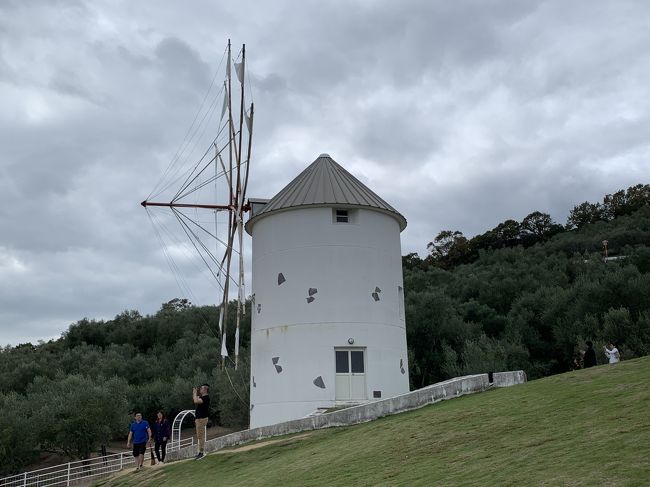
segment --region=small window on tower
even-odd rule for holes
[[[358,224],[358,213],[356,209],[352,208],[332,208],[332,223],[337,224],[349,224],[353,225]]]

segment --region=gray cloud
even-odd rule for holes
[[[181,144],[219,64],[227,36],[247,44],[252,94],[256,107],[253,159],[249,196],[272,197],[320,153],[327,152],[404,214],[410,223],[402,235],[403,251],[425,253],[426,245],[441,229],[459,229],[469,236],[488,230],[507,218],[520,219],[534,210],[548,211],[560,223],[573,205],[640,182],[647,183],[650,56],[646,23],[650,8],[643,2],[523,2],[466,0],[457,2],[289,2],[228,4],[200,1],[182,9],[174,2],[0,2],[0,245],[0,344],[55,336],[81,317],[110,318],[127,308],[153,313],[163,302],[190,291],[197,304],[213,303],[218,293],[180,242],[174,249],[180,275],[171,272],[147,216],[138,203],[148,196]],[[182,154],[190,160],[199,158],[217,123],[213,117],[206,132]],[[156,217],[171,231],[175,222],[162,212]]]

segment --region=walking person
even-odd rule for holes
[[[130,427],[127,442],[127,448],[130,448],[131,442],[133,439],[133,455],[135,459],[136,471],[140,470],[143,466],[144,460],[144,456],[146,452],[147,444],[151,442],[152,434],[148,421],[142,419],[142,414],[138,412],[135,414],[135,418]]]
[[[158,462],[164,463],[166,452],[166,446],[168,441],[171,436],[171,427],[163,411],[159,411],[157,414],[157,419],[153,426],[153,435],[155,447],[155,452]]]
[[[609,345],[604,347],[604,352],[606,356],[607,356],[609,360],[609,364],[614,364],[619,362],[620,360],[620,355],[618,350],[615,345],[611,342],[610,341]]]
[[[583,364],[584,368],[588,368],[597,365],[596,353],[593,347],[593,343],[590,341],[586,341],[587,348],[584,353],[583,360]]]
[[[199,446],[199,451],[195,458],[198,460],[204,458],[204,453],[206,437],[206,428],[208,420],[210,401],[208,384],[204,384],[197,388],[195,387],[192,389],[193,401],[196,406],[195,413],[195,422],[198,446]]]

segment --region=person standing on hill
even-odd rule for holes
[[[155,452],[157,459],[160,463],[164,463],[166,452],[166,445],[171,435],[171,427],[163,411],[159,411],[157,414],[157,418],[153,428],[153,434],[155,445]]]
[[[152,435],[148,421],[142,419],[142,413],[136,413],[134,422],[131,423],[127,441],[127,448],[129,448],[131,444],[131,440],[133,440],[133,455],[135,459],[136,466],[136,470],[140,470],[143,466],[144,460],[144,455],[146,451],[147,443],[150,443]]]
[[[195,422],[198,446],[199,446],[199,451],[195,458],[198,460],[204,457],[204,452],[206,437],[206,428],[208,420],[210,401],[208,384],[204,384],[197,388],[193,388],[193,401],[196,406],[195,413]]]
[[[577,370],[582,369],[584,365],[583,360],[583,356],[584,352],[581,351],[581,352],[574,357],[573,362],[571,368],[571,370]]]
[[[593,343],[590,341],[586,341],[587,348],[584,353],[583,362],[583,367],[588,368],[597,365],[596,353],[593,347]]]
[[[609,345],[604,347],[604,352],[607,357],[608,357],[609,361],[610,364],[614,364],[619,362],[620,360],[620,355],[618,350],[615,345],[611,342],[610,341]]]

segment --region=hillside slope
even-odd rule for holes
[[[647,485],[650,481],[650,387],[650,356],[612,366],[606,365],[532,381],[524,385],[467,396],[361,425],[317,431],[236,451],[210,455],[201,461],[182,462],[125,474],[100,484],[104,486],[184,486],[207,485],[250,486],[390,485],[546,485],[550,486]]]

